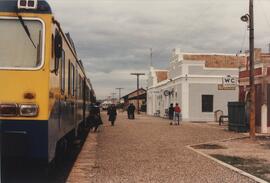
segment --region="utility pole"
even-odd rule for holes
[[[250,126],[249,134],[251,139],[254,139],[256,134],[255,125],[255,94],[254,75],[254,62],[255,58],[254,51],[254,15],[253,4],[253,0],[249,0],[249,14],[245,14],[245,15],[241,17],[241,20],[248,23],[249,33],[249,89],[250,87],[249,94],[249,103],[250,101],[249,110],[249,128]]]
[[[116,90],[119,90],[119,102],[120,104],[121,94],[121,90],[125,88],[116,88]]]
[[[250,69],[250,74],[249,72],[250,78],[249,80],[250,84],[250,138],[254,139],[255,137],[255,94],[254,75],[254,36],[254,19],[253,0],[250,0],[249,3],[249,13],[250,33],[249,38],[250,44],[249,42],[250,52],[250,63],[249,61]]]
[[[248,23],[249,33],[249,85],[250,89],[249,94],[249,100],[250,104],[249,108],[249,112],[250,134],[250,138],[253,139],[254,139],[256,134],[254,133],[256,132],[255,127],[255,94],[254,75],[254,62],[255,58],[254,51],[254,11],[253,0],[249,0],[249,14],[247,14],[241,17],[241,20]]]
[[[131,73],[131,75],[133,75],[137,76],[137,113],[140,114],[139,109],[139,78],[141,75],[145,75],[145,73]]]

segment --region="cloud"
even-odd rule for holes
[[[248,2],[245,0],[185,0],[143,0],[139,1],[131,0],[79,0],[75,1],[71,0],[49,0],[57,17],[60,21],[64,31],[71,33],[77,48],[78,54],[82,59],[96,90],[97,95],[100,97],[108,96],[110,91],[117,87],[131,88],[135,89],[135,85],[131,82],[127,82],[127,73],[139,70],[147,72],[150,60],[150,53],[149,49],[153,47],[153,58],[154,66],[161,68],[167,68],[172,48],[179,47],[182,51],[189,52],[212,52],[235,53],[242,49],[248,49],[248,33],[244,36],[247,29],[247,25],[240,21],[240,17],[244,14],[248,12]],[[256,38],[255,43],[256,46],[265,48],[270,40],[270,12],[265,10],[270,9],[270,2],[266,0],[255,1],[255,34]],[[242,45],[243,39],[245,40],[244,45]]]

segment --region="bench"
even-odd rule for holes
[[[160,110],[156,110],[156,113],[155,111],[154,116],[160,116]]]
[[[219,125],[221,125],[221,123],[224,123],[224,119],[227,119],[228,121],[228,116],[226,115],[221,115],[219,118]]]
[[[164,118],[168,118],[169,116],[169,109],[165,109]]]

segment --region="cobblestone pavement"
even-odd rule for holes
[[[184,123],[179,126],[170,126],[168,120],[159,118],[140,115],[134,120],[128,120],[126,116],[120,113],[114,127],[110,126],[105,116],[104,125],[100,133],[94,134],[90,134],[82,151],[69,177],[68,182],[78,182],[117,183],[122,182],[126,183],[149,182],[171,183],[176,182],[209,182],[222,183],[226,182],[245,183],[253,181],[226,168],[184,147],[188,145],[229,138],[240,137],[241,134],[228,132],[223,129],[213,125],[194,123]]]

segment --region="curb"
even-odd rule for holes
[[[248,138],[250,138],[244,134],[243,135],[242,137],[236,137],[224,139],[222,139],[210,141],[205,142],[201,143],[187,145],[186,147],[190,146],[192,148],[191,146],[194,146],[207,144],[220,142],[224,142],[234,140]]]
[[[185,147],[207,158],[212,160],[221,165],[228,168],[233,171],[238,173],[255,181],[259,183],[270,183],[266,181],[253,175],[246,172],[231,165],[212,157],[212,156],[206,154],[200,151],[195,149],[192,147],[190,147],[195,145],[193,145],[189,145]],[[196,145],[207,144],[207,141],[206,143],[196,144]],[[227,139],[223,141],[228,141],[230,139]],[[240,139],[238,138],[234,138],[231,140],[236,139]],[[211,141],[214,142],[218,142],[216,141]],[[222,141],[224,140],[220,140]]]

